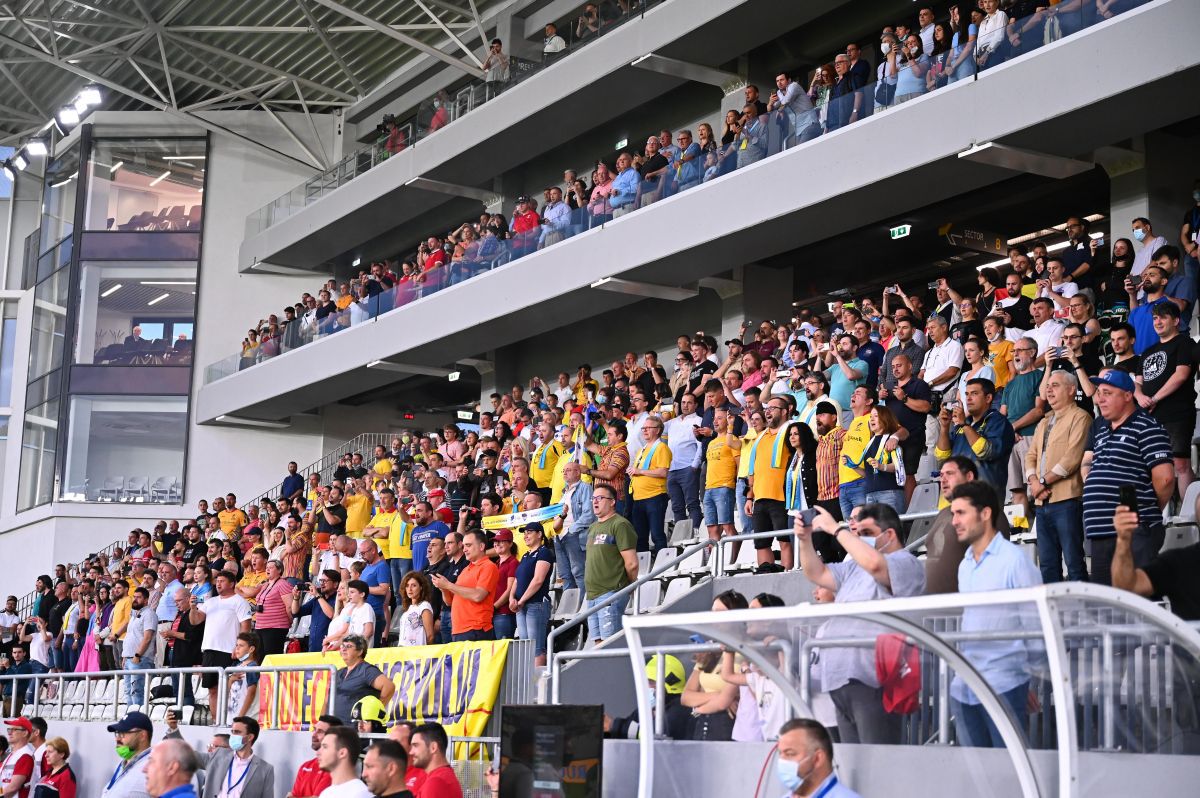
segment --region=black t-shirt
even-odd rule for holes
[[[1170,550],[1161,554],[1144,568],[1156,595],[1166,596],[1170,601],[1172,612],[1184,620],[1193,621],[1200,620],[1200,581],[1195,578],[1200,569],[1200,545],[1192,545],[1184,548]]]
[[[1194,375],[1193,340],[1183,335],[1178,334],[1166,342],[1159,341],[1141,355],[1142,363],[1143,393],[1151,397],[1164,386],[1180,366],[1187,366],[1192,376],[1170,395],[1162,399],[1155,407],[1153,415],[1161,423],[1194,421],[1196,393],[1193,379]]]
[[[919,413],[910,409],[905,403],[896,399],[890,392],[885,399],[885,405],[893,414],[902,427],[906,429],[911,437],[915,436],[924,441],[927,413]],[[908,398],[927,401],[932,400],[932,392],[927,383],[915,377],[911,377],[908,382],[900,386]]]
[[[193,563],[200,554],[207,552],[207,544],[202,541],[198,541],[194,543],[185,540],[182,558],[183,562],[189,565]]]
[[[437,574],[446,575],[448,579],[454,580],[448,575],[448,569],[450,564],[448,558],[444,557],[436,563],[427,563],[422,571],[432,582],[432,577]],[[435,588],[431,591],[430,600],[431,607],[435,619],[439,618],[444,602],[441,591]]]
[[[338,519],[338,523],[331,523],[328,519],[325,511],[317,512],[317,531],[322,533],[339,534],[345,532],[345,524],[347,517],[347,510],[342,504],[335,505],[325,505],[325,510]]]
[[[708,377],[716,372],[717,368],[716,364],[706,358],[697,365],[693,365],[688,382],[688,391],[694,393],[697,388],[707,381]]]
[[[981,340],[986,340],[983,326],[981,321],[977,319],[961,321],[950,329],[950,337],[959,343],[963,344],[973,337],[979,338]]]
[[[639,169],[639,173],[644,179],[647,174],[661,170],[669,164],[668,159],[660,152],[656,152],[655,154],[646,159]],[[653,179],[657,180],[658,176]]]
[[[636,382],[637,386],[648,398],[653,397],[656,383],[653,375],[650,369],[645,369],[642,374],[638,377]],[[667,381],[665,370],[660,366],[655,365],[654,369],[658,371],[661,379],[665,382]]]
[[[69,597],[61,600],[54,604],[50,611],[49,620],[47,624],[47,629],[51,634],[56,635],[62,630],[65,615],[69,609],[72,603]]]
[[[1140,356],[1135,355],[1122,361],[1112,363],[1111,368],[1128,373],[1131,375],[1141,376],[1142,372],[1142,361]]]
[[[1006,307],[1002,305],[1002,309],[1009,314],[1011,321],[1011,327],[1021,330],[1026,330],[1031,329],[1033,325],[1030,310],[1032,300],[1022,294],[1016,301]]]

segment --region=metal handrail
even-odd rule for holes
[[[28,593],[18,599],[18,614],[22,617],[32,613],[32,607],[36,594],[36,590],[30,590]],[[118,540],[93,553],[97,556],[104,554],[110,555],[123,544],[123,540]],[[82,562],[67,564],[68,575],[72,569],[76,569],[82,567]]]
[[[321,474],[323,482],[327,471],[332,477],[332,471],[341,457],[359,451],[373,451],[374,447],[381,443],[387,448],[394,433],[384,432],[378,433],[363,433],[340,444],[317,460],[298,470],[298,474],[306,479],[313,473]],[[248,513],[250,506],[259,504],[263,498],[276,498],[282,480],[278,480],[272,487],[243,503],[241,509]]]
[[[639,577],[628,585],[616,591],[606,599],[599,603],[583,609],[565,623],[550,631],[547,642],[547,650],[553,653],[555,640],[567,630],[578,626],[591,616],[620,598],[638,590],[641,586],[673,568],[678,568],[682,560],[697,552],[702,551],[715,545],[713,540],[704,540],[685,549],[675,558]]]
[[[164,668],[73,673],[0,674],[0,686],[8,682],[15,683],[7,707],[0,704],[0,709],[7,709],[10,717],[16,716],[17,682],[21,684],[22,692],[27,691],[32,681],[34,688],[33,704],[35,715],[42,705],[41,688],[44,682],[58,682],[56,701],[59,708],[65,705],[66,683],[72,681],[82,681],[86,684],[82,699],[85,720],[91,716],[91,682],[95,680],[115,680],[112,707],[115,719],[119,708],[124,679],[157,676],[188,677],[205,674],[218,675],[217,715],[209,721],[216,726],[227,725],[229,721],[227,703],[229,676],[236,673],[279,674],[293,672],[328,672],[330,677],[328,692],[327,712],[332,714],[336,705],[337,667],[329,663],[318,664],[278,666],[251,666]],[[272,679],[272,694],[271,705],[274,717],[278,718],[279,696],[279,678]],[[148,689],[143,689],[143,702],[137,708],[148,712],[151,701]],[[182,701],[182,694],[174,696],[177,701]],[[178,684],[178,679],[171,679],[173,683]]]

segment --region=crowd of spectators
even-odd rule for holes
[[[800,568],[836,601],[1074,580],[1113,584],[1146,595],[1167,595],[1177,614],[1200,619],[1192,572],[1200,545],[1163,552],[1165,507],[1191,499],[1196,344],[1187,332],[1195,297],[1196,227],[1184,224],[1180,247],[1153,239],[1149,219],[1134,219],[1132,239],[1118,238],[1107,256],[1085,218],[1069,217],[1062,244],[1013,246],[1004,269],[980,268],[970,289],[956,276],[938,278],[923,291],[888,285],[880,295],[799,310],[788,322],[765,321],[720,344],[705,332],[679,336],[670,365],[660,364],[657,351],[627,352],[595,376],[590,364],[490,396],[476,428],[399,433],[385,446],[344,457],[331,474],[301,477],[293,462],[276,495],[241,510],[233,493],[198,503],[196,516],[130,533],[125,547],[40,579],[30,618],[15,617],[15,597],[0,622],[16,668],[84,671],[174,665],[253,663],[286,650],[338,650],[345,662],[345,708],[368,695],[388,702],[393,685],[363,658],[368,647],[513,637],[533,639],[539,663],[544,663],[553,589],[580,589],[587,607],[603,604],[638,577],[640,555],[665,549],[669,524],[687,523],[711,539],[742,532],[776,533],[753,540],[759,573]],[[1016,569],[1008,580],[966,578],[973,538],[960,516],[1008,535],[1007,503],[1017,526],[1036,531],[1038,568]],[[923,563],[904,549],[906,525],[899,521],[919,484],[937,477],[941,494]],[[852,717],[863,695],[839,696],[836,676],[827,680],[844,734],[880,739],[878,719]],[[588,637],[598,642],[620,630],[626,602],[622,596],[589,616]],[[256,683],[250,674],[230,692],[229,714],[254,716]],[[521,511],[535,520],[506,527],[488,519]],[[125,679],[130,705],[142,703],[140,679]],[[879,689],[842,668],[852,692]],[[204,684],[215,717],[216,680]],[[958,513],[956,495],[973,508]]]
[[[978,6],[953,2],[938,19],[932,6],[920,8],[915,22],[886,25],[880,32],[878,65],[873,67],[857,41],[802,75],[781,70],[766,95],[755,83],[745,86],[743,105],[726,110],[719,137],[708,122],[674,132],[666,126],[646,138],[644,144],[598,158],[589,174],[566,168],[562,183],[543,187],[540,200],[532,194],[517,197],[511,214],[485,212],[449,231],[432,233],[411,252],[375,263],[355,276],[328,280],[315,295],[306,291],[295,305],[258,320],[243,339],[239,367],[244,368],[334,332],[343,330],[654,202],[686,190],[894,106],[962,79],[1132,7],[1136,2],[1036,4],[1011,0],[985,0]],[[581,38],[637,9],[638,3],[589,3],[576,24]],[[484,67],[489,88],[507,83],[509,59],[500,40],[493,40]],[[1063,273],[1045,275],[1052,283],[1047,294],[1064,315],[1072,288]],[[387,149],[403,148],[402,134],[393,117],[384,119]],[[427,125],[445,125],[449,98],[442,95]],[[546,51],[557,52],[557,26],[546,26]]]

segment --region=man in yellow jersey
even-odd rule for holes
[[[393,595],[400,596],[400,583],[406,573],[412,569],[411,533],[412,525],[404,509],[397,505],[395,493],[390,487],[384,487],[379,492],[379,508],[362,531],[363,536],[374,540],[380,546],[381,556],[388,562]]]
[[[247,525],[248,519],[245,513],[238,508],[236,496],[231,493],[225,497],[224,508],[217,513],[220,527],[231,539]]]
[[[347,479],[345,496],[342,502],[347,514],[345,526],[346,534],[356,539],[360,539],[364,537],[363,531],[372,517],[374,501],[370,489],[366,487],[367,483],[367,477],[359,479]]]
[[[543,418],[536,426],[538,437],[540,444],[534,451],[530,459],[530,475],[543,497],[544,504],[549,505],[551,498],[551,486],[556,466],[564,451],[564,446],[555,436],[551,424]]]
[[[747,455],[751,461],[748,476],[747,502],[754,532],[764,532],[782,530],[787,533],[779,537],[782,569],[791,569],[793,553],[791,525],[786,511],[784,481],[789,458],[786,445],[789,404],[783,397],[771,397],[764,406],[767,426],[755,441]],[[754,541],[759,566],[773,562],[772,538],[761,538]]]
[[[382,445],[375,446],[374,454],[376,461],[372,469],[373,474],[372,478],[385,480],[391,476],[394,466],[393,462],[388,453],[386,447]]]
[[[665,426],[659,416],[650,416],[641,427],[643,445],[631,462],[627,472],[631,478],[633,500],[632,505],[632,521],[637,537],[637,550],[656,552],[667,545],[664,528],[667,499],[667,476],[671,460],[671,451],[661,437]]]
[[[717,540],[721,535],[730,536],[734,534],[734,503],[741,441],[734,432],[737,417],[729,412],[725,406],[716,406],[713,411],[713,428],[715,436],[709,441],[705,456],[707,465],[703,499],[705,521],[710,539]],[[735,551],[734,558],[739,544],[734,543]]]
[[[866,386],[860,386],[852,393],[850,405],[852,419],[848,426],[843,442],[839,467],[839,502],[843,519],[849,519],[853,509],[865,502],[865,472],[863,462],[865,450],[872,436],[869,427],[869,414],[877,399],[876,391]]]

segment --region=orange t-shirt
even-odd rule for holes
[[[457,585],[468,588],[483,588],[487,591],[484,600],[479,602],[469,601],[457,594],[451,606],[452,634],[459,634],[475,630],[487,631],[493,629],[493,604],[496,587],[499,579],[499,568],[489,559],[483,558],[475,563],[469,563],[456,580]]]

